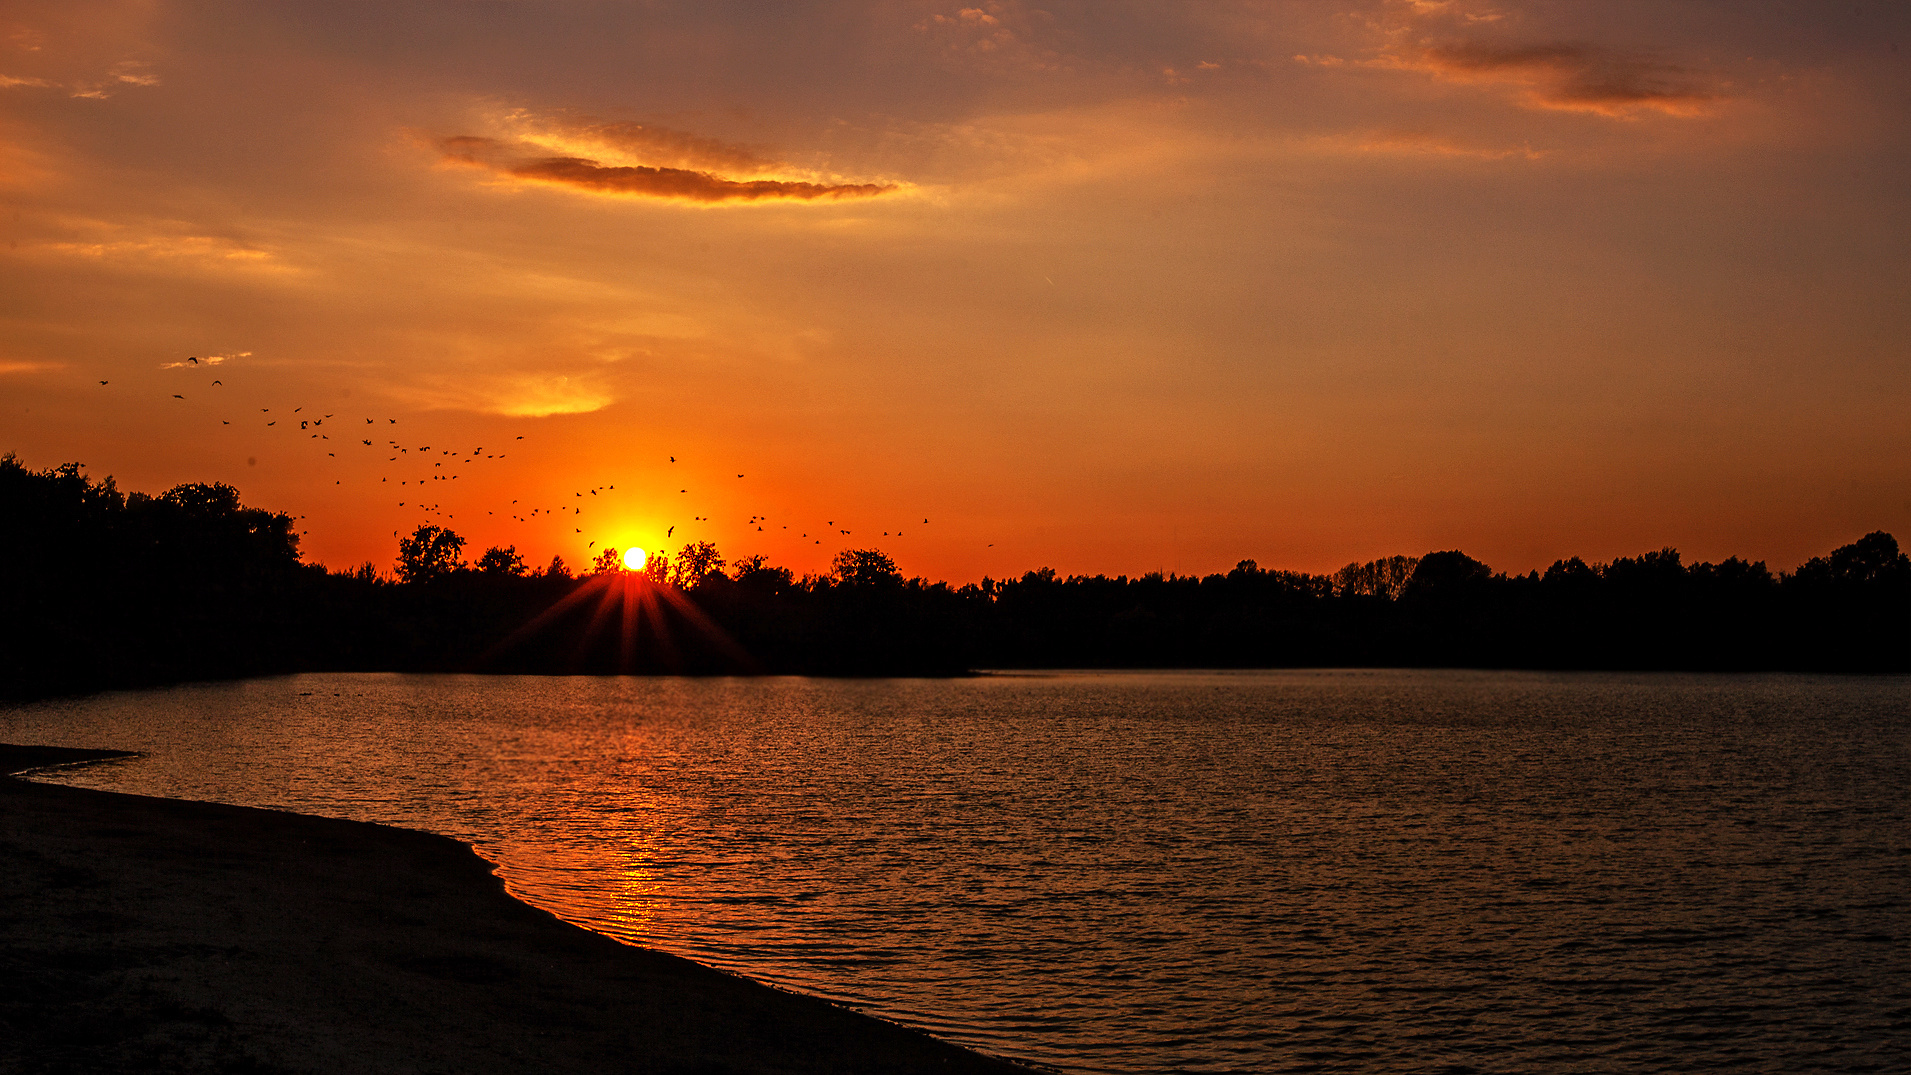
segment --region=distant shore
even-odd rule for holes
[[[1006,1073],[1031,1070],[949,1045],[919,1032],[579,929],[507,896],[489,864],[456,840],[403,829],[265,810],[44,785],[0,775],[0,1028],[0,1068],[16,1072],[571,1072],[740,1073],[879,1072]],[[0,745],[0,773],[124,756],[124,752]]]

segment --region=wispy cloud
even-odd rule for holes
[[[1683,117],[1706,115],[1724,98],[1717,81],[1701,72],[1633,51],[1625,51],[1585,42],[1521,36],[1519,23],[1502,12],[1450,0],[1410,0],[1374,27],[1387,41],[1373,56],[1353,62],[1355,66],[1414,72],[1445,82],[1500,88],[1511,92],[1518,103],[1527,108],[1591,113],[1613,118],[1632,118],[1646,112]],[[1294,56],[1295,61],[1320,66],[1340,66],[1347,62],[1335,56]]]
[[[267,251],[215,236],[161,234],[93,241],[46,241],[22,246],[21,253],[86,259],[130,266],[174,266],[207,269],[236,269],[282,273],[296,271]]]
[[[1319,144],[1329,150],[1352,153],[1487,160],[1540,160],[1547,152],[1525,144],[1517,146],[1489,146],[1419,130],[1379,130],[1322,139]]]
[[[542,114],[518,108],[499,117],[498,124],[519,139],[535,145],[555,156],[575,156],[626,165],[644,165],[726,173],[734,177],[762,178],[791,168],[789,163],[765,156],[755,149],[679,130],[627,121],[609,121],[570,112]]]
[[[681,169],[640,166],[606,167],[582,158],[549,158],[511,167],[509,173],[516,177],[603,192],[683,199],[702,202],[773,199],[815,200],[866,197],[885,193],[895,188],[880,184],[827,184],[770,180],[733,181],[720,176]]]
[[[71,97],[86,99],[107,99],[118,90],[128,86],[149,87],[161,85],[161,80],[149,72],[146,62],[128,60],[116,64],[103,76],[68,82],[62,82],[43,78],[0,74],[0,89],[33,88],[63,90]]]
[[[913,26],[915,32],[931,42],[945,64],[1001,72],[1065,72],[1070,70],[1070,59],[1040,42],[1041,31],[1055,24],[1053,13],[1010,0],[989,0],[977,6],[955,6],[926,16]]]
[[[216,366],[221,365],[230,359],[248,357],[253,353],[250,351],[227,354],[199,356],[195,356],[188,360],[164,363],[158,368],[165,369],[196,368],[200,366]]]
[[[58,363],[34,361],[0,359],[0,375],[19,374],[51,369],[62,368],[62,364]]]
[[[829,201],[877,196],[899,189],[896,184],[827,182],[739,147],[687,133],[631,123],[580,122],[565,124],[516,112],[504,118],[520,137],[505,139],[476,135],[456,135],[436,140],[444,161],[481,168],[508,180],[552,185],[599,194],[659,198],[708,204],[772,201]]]
[[[454,378],[430,378],[410,386],[394,387],[388,390],[393,398],[422,410],[459,410],[515,417],[544,417],[553,415],[590,413],[611,405],[616,398],[593,378],[557,374],[507,373],[464,375]]]
[[[1619,119],[1647,110],[1680,117],[1705,114],[1719,99],[1694,73],[1674,65],[1623,55],[1590,45],[1561,42],[1509,44],[1463,41],[1405,48],[1382,57],[1376,65],[1420,72],[1448,82],[1495,84],[1516,88],[1523,104],[1537,108],[1595,113]]]

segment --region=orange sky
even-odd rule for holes
[[[301,515],[308,557],[336,567],[393,560],[396,532],[439,520],[482,547],[512,543],[531,561],[700,539],[814,572],[842,547],[882,547],[909,573],[961,581],[1049,565],[1066,572],[1220,571],[1242,558],[1299,570],[1456,546],[1508,572],[1676,546],[1692,560],[1739,554],[1787,567],[1880,527],[1911,541],[1910,19],[1900,5],[1589,4],[820,4],[761,14],[755,5],[26,3],[0,20],[0,446],[36,469],[74,459],[134,490],[225,480],[251,504]]]

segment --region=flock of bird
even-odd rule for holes
[[[324,451],[324,458],[337,460],[339,448],[364,456],[384,455],[385,472],[376,481],[404,497],[395,506],[416,510],[429,521],[456,521],[457,515],[446,507],[437,494],[469,472],[468,467],[504,460],[508,453],[479,446],[466,451],[422,444],[404,444],[394,435],[399,418],[358,416],[342,417],[338,411],[320,414],[301,405],[287,410],[261,407],[254,429],[271,430],[274,436],[296,432],[313,452]],[[609,497],[617,488],[612,483],[574,491],[572,503],[530,505],[516,498],[504,506],[484,511],[487,516],[502,514],[519,525],[561,518],[575,536],[585,536],[586,528],[579,524],[586,511],[585,497]],[[821,546],[827,539],[854,537],[855,531],[828,519],[814,534],[799,523],[798,537]],[[166,363],[164,369],[204,369],[224,360],[209,358],[204,366],[197,355],[178,363]],[[767,515],[752,512],[743,523],[744,531],[765,532],[772,519]],[[691,523],[721,525],[712,516],[692,515]],[[880,531],[883,537],[903,537],[905,528]],[[672,524],[664,531],[664,540],[672,539],[679,524]],[[225,387],[222,379],[211,380],[208,391]],[[171,393],[174,400],[189,401],[185,393]],[[234,419],[220,418],[222,426],[234,426]],[[777,523],[778,532],[791,530],[789,524]],[[111,387],[111,379],[100,379],[99,387]],[[689,485],[683,485],[678,494],[690,495]],[[667,463],[674,467],[679,460],[672,454]],[[343,486],[347,479],[338,477],[333,484]],[[598,542],[593,538],[586,547],[594,550]],[[746,479],[746,472],[737,472],[736,479]],[[240,420],[241,429],[254,423]],[[520,434],[512,443],[526,439]]]

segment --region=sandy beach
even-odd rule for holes
[[[873,1018],[590,933],[509,897],[487,862],[453,839],[390,827],[247,808],[83,790],[0,777],[0,1072],[387,1072],[426,1073],[559,1072],[755,1073],[1028,1071]],[[0,746],[0,774],[106,756],[112,752]]]

